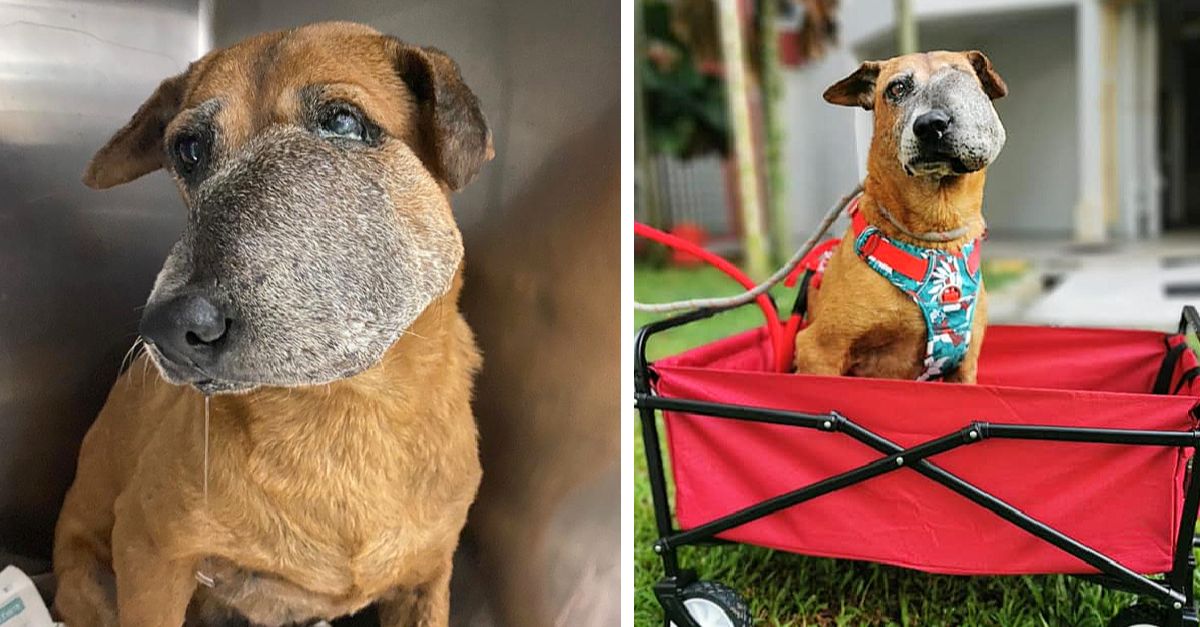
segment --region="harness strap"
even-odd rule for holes
[[[932,249],[902,241],[894,242],[877,227],[869,224],[856,201],[850,208],[856,255],[913,300],[920,310],[925,322],[927,339],[924,369],[918,380],[939,379],[958,367],[968,350],[974,316],[976,295],[980,284],[980,241],[976,239],[962,246],[959,251]]]
[[[968,269],[972,275],[977,274],[980,269],[981,263],[981,246],[978,245],[978,241],[975,241],[967,260],[967,265]]]
[[[923,280],[928,270],[929,262],[896,246],[879,231],[872,234],[859,252],[859,256],[863,258],[870,256],[894,269],[907,277],[916,281]],[[855,237],[860,236],[869,226],[856,198],[848,208]],[[968,269],[973,276],[979,271],[981,263],[981,247],[976,239],[972,245],[967,261]]]
[[[920,283],[925,277],[929,269],[929,264],[928,260],[915,256],[896,246],[880,232],[876,230],[868,238],[862,247],[857,251],[859,256],[863,258],[872,257],[903,275]],[[856,201],[851,208],[852,225],[855,236],[860,236],[869,226]]]

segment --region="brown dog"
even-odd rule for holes
[[[797,370],[804,373],[909,379],[936,378],[958,382],[974,382],[986,321],[987,301],[981,278],[974,301],[960,303],[966,312],[975,307],[968,333],[941,336],[938,341],[966,342],[958,364],[931,359],[935,332],[917,302],[867,261],[877,243],[865,229],[876,230],[886,241],[965,256],[978,252],[978,240],[986,231],[981,209],[986,169],[1001,150],[1006,135],[990,101],[1007,94],[1007,87],[982,52],[924,52],[861,65],[857,71],[829,88],[823,95],[828,102],[874,110],[874,130],[863,193],[858,203],[859,221],[851,226],[829,262],[820,287],[811,297],[810,326],[797,336],[795,359]],[[917,260],[918,273],[937,267]],[[856,246],[856,235],[866,231],[862,248]],[[941,296],[957,300],[957,287]],[[969,260],[978,269],[977,257]]]
[[[298,624],[343,616],[378,601],[382,625],[446,626],[451,559],[481,476],[470,400],[472,379],[481,362],[471,333],[457,309],[463,248],[447,197],[468,182],[492,153],[486,122],[453,61],[435,50],[411,46],[359,25],[335,23],[265,34],[204,56],[181,75],[168,79],[94,158],[84,182],[104,189],[165,166],[175,178],[190,214],[186,230],[163,266],[140,325],[147,352],[118,380],[82,447],[76,480],[66,498],[55,537],[56,609],[70,626],[164,627],[234,619],[260,625]]]

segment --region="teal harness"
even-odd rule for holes
[[[957,252],[926,248],[889,238],[875,226],[869,225],[859,210],[856,200],[851,209],[855,251],[869,266],[910,297],[923,314],[927,331],[927,345],[923,371],[918,380],[940,379],[958,368],[968,351],[979,290],[982,284],[980,269],[980,241],[976,239],[964,245]]]

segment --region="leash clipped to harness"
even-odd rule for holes
[[[980,241],[976,239],[964,245],[957,251],[927,248],[889,238],[878,228],[868,223],[860,208],[857,197],[849,207],[856,254],[874,270],[911,298],[921,311],[927,329],[927,341],[924,369],[918,380],[936,380],[958,368],[968,351],[981,281]]]

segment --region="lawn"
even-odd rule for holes
[[[933,575],[869,563],[814,558],[740,545],[684,549],[679,556],[683,567],[695,569],[701,579],[721,581],[739,591],[749,602],[756,625],[783,626],[877,625],[1047,627],[1070,626],[1103,627],[1114,613],[1134,600],[1131,595],[1109,591],[1074,578],[1059,576],[1003,577],[961,577]],[[635,624],[639,627],[661,627],[663,616],[651,590],[662,574],[661,561],[650,549],[656,535],[640,427],[635,441]],[[689,270],[640,266],[635,269],[635,298],[643,303],[736,293],[738,288],[717,271],[709,269]],[[750,306],[656,336],[650,347],[651,358],[665,356],[762,323],[759,310]],[[775,291],[779,304],[791,308],[787,290]],[[639,313],[634,322],[640,326],[656,317]]]

